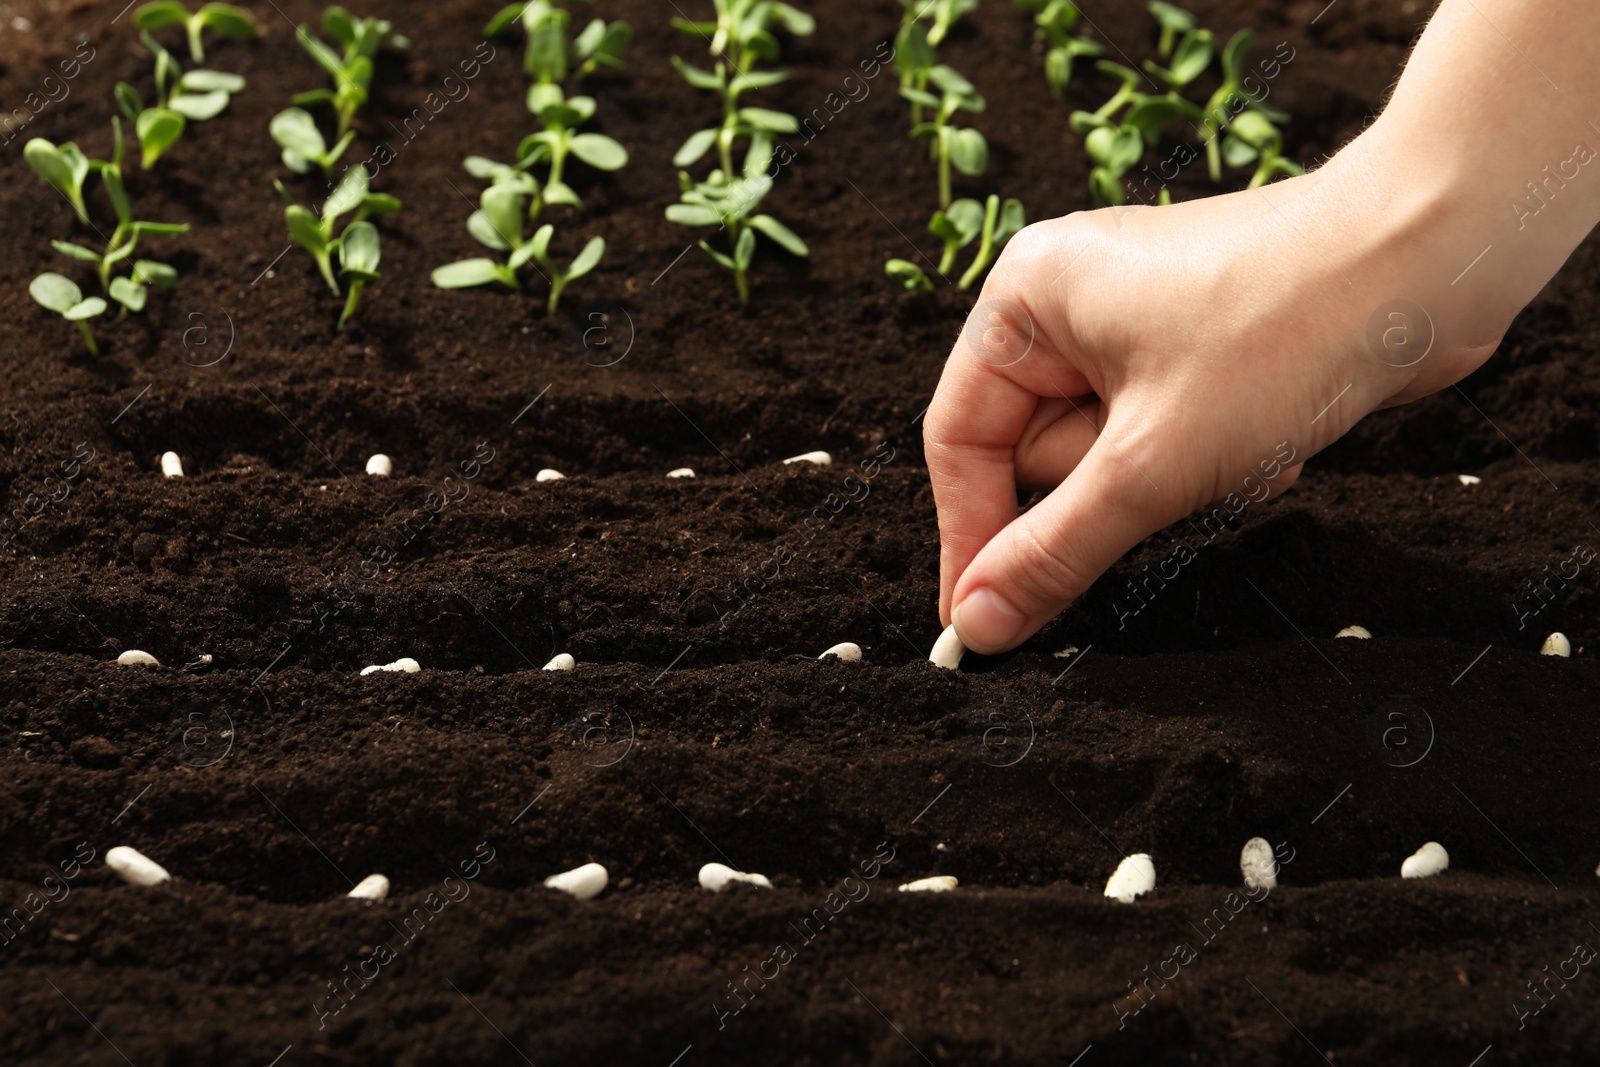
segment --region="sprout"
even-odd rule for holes
[[[91,170],[91,163],[74,142],[58,147],[46,139],[36,137],[28,141],[24,148],[24,158],[34,173],[68,199],[80,220],[86,224],[90,222],[83,194],[83,184]]]
[[[307,25],[297,27],[296,37],[303,48],[333,79],[335,88],[314,90],[294,96],[291,103],[300,106],[321,103],[332,104],[338,119],[338,135],[342,138],[350,129],[355,114],[368,99],[377,51],[384,43],[398,49],[408,49],[410,42],[404,37],[391,33],[392,25],[387,20],[367,18],[357,19],[342,7],[332,6],[325,12],[323,26],[326,33],[344,48],[342,53],[336,52],[316,36]]]
[[[33,278],[28,291],[35,301],[77,326],[91,355],[100,354],[87,320],[107,311],[106,301],[99,297],[84,297],[80,288],[68,278],[52,272],[47,272]]]
[[[590,97],[578,96],[566,99],[558,86],[540,84],[530,89],[527,100],[528,111],[539,117],[546,129],[530,135],[519,145],[517,167],[524,169],[541,163],[548,164],[549,172],[544,185],[543,202],[581,206],[581,200],[563,181],[564,166],[569,154],[600,170],[615,171],[626,165],[629,158],[625,148],[613,139],[597,133],[575,133],[574,129],[593,117],[596,102]]]
[[[907,9],[903,21],[903,27],[915,24],[925,20],[930,23],[925,35],[929,44],[938,47],[961,16],[975,10],[978,6],[978,0],[901,0],[902,6]]]
[[[226,108],[232,95],[243,90],[246,81],[236,74],[206,70],[182,72],[180,62],[146,32],[140,36],[155,59],[156,102],[152,108],[146,109],[138,92],[126,82],[117,82],[114,92],[120,111],[133,123],[141,148],[143,168],[148,170],[184,133],[187,121],[204,121],[213,118]]]
[[[1023,206],[1015,199],[1002,200],[992,194],[982,206],[975,200],[963,198],[952,203],[947,210],[936,212],[929,225],[929,231],[943,242],[945,250],[937,271],[943,276],[953,270],[960,250],[978,239],[979,247],[973,261],[958,281],[958,289],[967,290],[980,279],[1000,250],[1026,223]],[[901,259],[891,259],[886,265],[885,274],[908,291],[934,291],[934,284],[917,264]]]
[[[755,251],[759,231],[795,256],[809,256],[809,249],[801,239],[770,214],[752,214],[772,187],[772,179],[766,175],[772,152],[771,136],[760,132],[754,137],[745,161],[745,177],[727,182],[722,171],[714,171],[706,181],[695,184],[686,172],[680,172],[680,203],[668,206],[666,216],[670,221],[687,226],[717,226],[727,232],[732,254],[719,251],[703,240],[698,244],[713,260],[732,272],[741,301],[747,303],[749,294],[747,276]]]
[[[332,169],[354,138],[354,130],[345,132],[331,150],[311,115],[300,107],[292,107],[276,114],[269,124],[269,132],[282,151],[281,158],[288,168],[299,174],[308,173],[313,165],[319,167],[325,175],[331,177]]]
[[[256,35],[257,25],[253,15],[242,8],[226,3],[206,3],[192,15],[186,6],[178,0],[157,0],[140,6],[134,13],[133,24],[141,30],[155,30],[169,25],[182,24],[186,30],[191,57],[195,63],[204,62],[205,57],[202,45],[202,32],[208,29],[230,39],[250,39]]]
[[[311,254],[325,280],[335,295],[343,295],[334,276],[332,258],[336,252],[340,257],[340,271],[351,279],[351,287],[337,328],[342,329],[354,311],[365,285],[379,278],[376,271],[379,255],[377,230],[365,221],[369,218],[392,214],[401,209],[400,201],[390,195],[370,192],[366,168],[359,166],[350,168],[325,204],[320,218],[294,201],[280,182],[273,182],[286,204],[285,221],[292,240]],[[341,234],[335,234],[341,217],[352,212],[354,216]]]
[[[1222,147],[1223,160],[1230,166],[1243,167],[1256,163],[1258,168],[1249,183],[1248,188],[1256,188],[1269,182],[1279,174],[1295,175],[1304,173],[1304,168],[1281,154],[1282,136],[1270,119],[1262,111],[1252,109],[1240,114],[1227,128]]]
[[[1103,48],[1096,42],[1073,34],[1081,18],[1081,12],[1072,0],[1016,0],[1019,6],[1037,12],[1035,38],[1047,47],[1045,66],[1046,75],[1052,94],[1059,98],[1071,77],[1073,63],[1076,58],[1097,58],[1103,54]]]
[[[616,21],[609,24],[600,19],[593,19],[574,41],[567,42],[570,13],[541,0],[523,3],[514,3],[502,9],[486,26],[485,32],[491,36],[502,34],[518,21],[522,23],[526,36],[525,71],[543,84],[561,84],[576,61],[579,80],[601,67],[620,70],[622,54],[632,39],[632,29],[626,22]]]
[[[1194,30],[1195,24],[1193,16],[1187,12],[1161,0],[1151,0],[1147,8],[1161,26],[1161,35],[1158,47],[1158,54],[1164,59],[1169,57],[1179,34],[1186,34]]]
[[[983,135],[975,129],[954,127],[949,122],[959,110],[975,113],[984,111],[985,102],[968,80],[948,66],[940,65],[929,70],[930,81],[942,91],[940,98],[919,89],[902,89],[901,95],[912,101],[935,109],[936,118],[930,122],[919,123],[911,131],[912,137],[931,137],[933,154],[938,164],[940,208],[949,207],[951,200],[951,166],[969,176],[980,176],[988,166],[988,147]]]

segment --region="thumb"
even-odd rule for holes
[[[964,571],[953,594],[952,622],[965,647],[989,655],[1014,648],[1087,590],[1098,577],[1144,538],[1187,513],[1176,485],[1165,493],[1151,479],[1160,475],[1147,464],[1142,471],[1115,442],[1109,430],[1102,433],[1081,462],[1051,494],[992,538]]]

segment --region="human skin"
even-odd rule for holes
[[[1514,317],[1538,292],[1600,218],[1600,5],[1539,3],[1534,0],[1442,0],[1381,117],[1319,169],[1263,188],[1168,206],[1107,208],[1035,224],[1017,235],[999,258],[945,368],[925,421],[924,438],[941,534],[940,616],[971,650],[993,654],[1015,647],[1088,589],[1092,582],[1145,537],[1246,485],[1287,441],[1300,462],[1334,442],[1370,411],[1427,396],[1460,380],[1491,357]],[[1369,343],[1369,323],[1377,319],[1401,342],[1396,348]],[[1017,488],[1050,492],[1019,516]],[[1268,481],[1277,494],[1299,477],[1298,464]],[[1410,301],[1426,313],[1388,317],[1396,300]]]

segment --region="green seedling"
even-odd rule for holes
[[[299,107],[292,107],[275,115],[269,125],[269,132],[280,148],[282,161],[290,170],[301,174],[308,173],[313,166],[320,168],[324,175],[331,178],[333,168],[354,139],[355,131],[346,131],[330,151],[326,141],[310,113]]]
[[[350,167],[325,204],[320,217],[294,201],[279,181],[273,183],[285,203],[285,221],[292,240],[312,255],[323,278],[336,296],[343,295],[334,276],[332,257],[340,249],[339,221],[345,214],[355,213],[346,229],[369,218],[393,214],[401,208],[400,202],[392,196],[371,192],[365,167]]]
[[[380,257],[379,235],[375,226],[365,221],[358,221],[348,225],[337,242],[342,274],[349,279],[348,296],[336,328],[341,331],[354,313],[366,284],[380,279],[377,270]]]
[[[206,3],[192,14],[186,6],[177,0],[156,0],[138,7],[133,16],[133,25],[142,30],[155,30],[171,25],[183,25],[186,31],[191,57],[195,63],[204,62],[205,58],[202,42],[202,32],[208,29],[224,37],[234,39],[251,39],[257,34],[257,24],[253,15],[242,8],[226,3]]]
[[[1147,8],[1158,22],[1161,32],[1158,48],[1158,54],[1164,61],[1172,56],[1174,46],[1181,36],[1192,33],[1196,28],[1195,19],[1190,13],[1162,0],[1151,0]]]
[[[105,300],[99,297],[84,297],[78,285],[60,274],[47,272],[34,277],[28,290],[34,300],[49,310],[57,313],[77,327],[91,355],[99,356],[99,349],[87,320],[102,314],[108,309]]]
[[[1142,65],[1144,70],[1168,87],[1170,91],[1181,92],[1203,74],[1210,65],[1215,52],[1215,38],[1211,32],[1203,29],[1192,29],[1184,34],[1172,55],[1170,64],[1165,67],[1150,60],[1145,60]]]
[[[901,0],[902,6],[906,9],[903,17],[902,28],[917,23],[927,24],[926,38],[929,45],[936,48],[941,44],[955,24],[964,15],[977,9],[979,0]]]
[[[815,32],[815,21],[812,16],[780,0],[713,0],[717,17],[714,22],[697,22],[679,18],[672,19],[673,25],[683,33],[708,40],[711,55],[724,64],[734,77],[750,72],[757,60],[772,62],[779,58],[779,45],[775,31],[781,29],[797,37],[808,36]]]
[[[75,143],[67,143],[58,147],[48,140],[36,137],[25,143],[24,158],[36,175],[63,195],[71,204],[80,221],[89,224],[90,220],[84,198],[83,186],[92,168],[91,162]]]
[[[102,290],[127,310],[138,312],[145,306],[147,284],[170,289],[177,281],[177,272],[167,264],[149,260],[134,260],[129,277],[113,277],[113,269],[134,257],[140,237],[177,235],[188,231],[187,224],[170,224],[135,220],[122,178],[121,167],[124,149],[120,121],[113,117],[114,146],[113,158],[108,161],[89,160],[86,167],[98,173],[117,218],[118,222],[103,252],[72,242],[56,240],[51,244],[59,253],[76,260],[93,264]]]
[[[1097,42],[1073,34],[1081,18],[1081,12],[1072,0],[1016,0],[1019,6],[1035,12],[1036,38],[1046,49],[1045,72],[1052,94],[1059,98],[1070,81],[1074,62],[1078,58],[1097,58],[1103,55],[1103,48]]]
[[[956,201],[946,210],[935,213],[928,230],[942,241],[945,250],[938,268],[939,275],[945,275],[954,269],[958,253],[975,240],[979,240],[979,247],[973,261],[959,279],[958,288],[966,291],[981,278],[1002,248],[1026,223],[1024,209],[1019,201],[991,195],[983,206],[974,200],[964,198]],[[885,274],[908,291],[933,291],[934,284],[917,264],[901,259],[891,259],[886,265]]]
[[[520,20],[526,37],[525,72],[542,84],[561,84],[575,65],[580,81],[600,68],[621,69],[622,55],[632,38],[631,25],[621,21],[607,23],[600,19],[593,19],[573,41],[567,41],[571,14],[545,0],[532,0],[525,3],[514,3],[502,9],[487,25],[485,31],[490,36],[500,35]]]
[[[467,228],[476,240],[492,249],[510,253],[506,264],[484,257],[459,261],[436,269],[432,274],[433,283],[440,288],[462,288],[499,283],[513,289],[520,289],[517,271],[531,261],[537,264],[552,283],[546,311],[554,315],[565,286],[595,270],[607,247],[603,238],[593,236],[565,270],[559,267],[547,252],[555,229],[549,223],[537,228],[531,237],[525,237],[525,219],[529,217],[528,201],[539,202],[538,184],[531,175],[475,157],[468,160],[468,169],[478,176],[493,176],[495,180],[480,197],[480,209],[469,218]]]
[[[525,169],[542,163],[548,165],[549,171],[543,189],[543,203],[559,203],[581,207],[579,196],[562,180],[565,164],[570,155],[599,170],[616,171],[625,166],[628,160],[627,150],[614,139],[598,133],[576,133],[576,128],[592,118],[596,106],[593,98],[585,96],[565,98],[559,85],[537,84],[528,91],[527,107],[544,125],[546,129],[527,136],[518,147],[518,167]]]
[[[910,20],[903,24],[896,38],[893,63],[900,80],[901,95],[910,101],[910,120],[913,128],[923,121],[923,105],[917,101],[921,98],[907,94],[909,90],[926,93],[931,71],[937,63],[936,51],[928,41],[927,27],[920,21]]]
[[[1262,98],[1243,87],[1247,54],[1254,40],[1254,31],[1244,28],[1234,35],[1220,53],[1224,80],[1204,107],[1201,132],[1205,139],[1209,173],[1213,181],[1221,181],[1221,147],[1218,135],[1229,123],[1235,113],[1248,106],[1254,108],[1265,120],[1280,124],[1289,121],[1286,114],[1266,106]]]
[[[1255,163],[1257,168],[1249,183],[1249,188],[1256,188],[1269,182],[1278,175],[1296,175],[1305,173],[1304,168],[1282,154],[1282,136],[1269,117],[1257,110],[1248,110],[1237,117],[1228,125],[1222,148],[1223,158],[1230,167],[1245,167]]]
[[[957,112],[981,113],[987,105],[968,80],[947,65],[937,65],[929,71],[930,83],[941,90],[940,98],[922,90],[902,88],[901,95],[915,103],[935,110],[935,120],[918,124],[911,131],[912,137],[930,137],[933,156],[938,165],[940,208],[947,208],[951,202],[951,167],[969,176],[980,176],[988,165],[988,146],[981,133],[974,129],[956,127],[950,124]]]
[[[391,32],[393,26],[386,19],[356,18],[341,7],[333,6],[324,13],[323,30],[343,48],[342,53],[336,51],[314,35],[310,27],[301,24],[295,35],[300,44],[333,79],[334,88],[313,90],[293,96],[292,103],[300,107],[321,103],[331,104],[338,118],[338,136],[342,138],[349,130],[356,113],[369,97],[375,62],[379,48],[385,44],[398,49],[410,48],[408,39]]]
[[[1094,165],[1090,177],[1091,196],[1097,207],[1117,206],[1125,203],[1126,197],[1122,180],[1127,171],[1138,164],[1144,153],[1146,145],[1145,138],[1137,127],[1125,125],[1116,127],[1104,126],[1091,130],[1085,140],[1086,150]]]
[[[227,107],[233,94],[243,91],[245,80],[236,74],[206,70],[182,71],[179,61],[146,32],[141,37],[155,59],[156,100],[153,107],[146,108],[137,90],[125,81],[116,83],[114,93],[119,108],[132,124],[141,148],[141,164],[147,170],[182,137],[189,121],[204,121],[213,118]]]
[[[694,183],[687,172],[680,172],[680,202],[666,208],[666,218],[677,224],[696,227],[717,226],[727,232],[731,254],[718,251],[705,239],[698,246],[720,265],[732,272],[741,302],[749,301],[748,274],[757,244],[756,234],[760,232],[795,256],[809,256],[809,249],[799,237],[770,214],[755,214],[774,182],[766,173],[772,158],[772,141],[770,135],[758,132],[753,138],[745,160],[743,177],[731,180],[723,171],[714,171],[705,182]]]
[[[697,131],[685,141],[673,158],[674,165],[680,167],[692,166],[715,145],[723,174],[733,174],[733,149],[739,142],[748,142],[757,134],[791,134],[799,131],[798,119],[785,113],[759,107],[740,107],[740,95],[749,90],[773,86],[786,80],[787,74],[782,71],[752,71],[735,75],[730,80],[727,66],[719,62],[712,73],[699,69],[674,56],[672,62],[683,78],[694,87],[719,93],[723,97],[724,117],[721,125]]]

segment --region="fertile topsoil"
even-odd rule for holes
[[[322,79],[291,34],[321,13],[311,0],[259,4],[261,40],[213,46],[209,64],[249,79],[227,114],[193,128],[154,172],[129,174],[139,216],[193,226],[148,248],[183,275],[143,316],[100,321],[101,360],[26,295],[36,272],[71,269],[48,245],[82,229],[20,160],[31,134],[107,154],[114,82],[149,88],[149,61],[115,1],[0,4],[0,104],[10,113],[70,56],[91,57],[2,153],[0,487],[9,523],[0,598],[0,915],[0,1061],[9,1064],[510,1064],[1315,1063],[1592,1063],[1600,1050],[1595,807],[1595,597],[1597,244],[1590,241],[1515,325],[1500,355],[1458,389],[1370,420],[1314,461],[1291,494],[1247,511],[1132,617],[1115,591],[1196,534],[1183,525],[1154,537],[1020,652],[941,673],[924,660],[936,634],[937,531],[917,425],[972,294],[904,295],[882,279],[883,260],[928,251],[934,175],[886,70],[865,77],[900,17],[893,0],[812,0],[817,36],[785,44],[792,79],[759,102],[827,120],[784,170],[769,205],[812,245],[809,262],[763,251],[749,307],[662,210],[676,195],[672,152],[717,106],[679,81],[668,57],[703,58],[659,0],[602,0],[599,13],[637,27],[625,73],[593,79],[598,125],[633,153],[615,177],[576,168],[589,211],[562,222],[561,250],[604,234],[608,258],[551,321],[539,292],[435,291],[427,272],[470,254],[467,154],[507,158],[529,130],[518,40],[496,40],[464,97],[430,112],[476,56],[495,3],[386,1],[412,52],[383,57],[354,155],[392,154],[374,184],[406,203],[383,229],[383,273],[347,332],[307,256],[287,247],[273,176],[310,202],[319,184],[287,174],[265,130],[270,116]],[[1259,58],[1286,41],[1295,54],[1272,84],[1295,157],[1312,162],[1355,134],[1380,102],[1428,11],[1415,3],[1194,4],[1219,33],[1256,26]],[[1035,220],[1087,207],[1084,158],[1065,116],[1110,92],[1089,73],[1052,101],[1024,10],[988,0],[943,50],[989,99],[990,177],[962,189],[1020,197]],[[1283,885],[1261,901],[1237,896],[1239,846],[1256,834],[1281,847]],[[1154,48],[1142,3],[1089,11],[1096,33],[1139,59]],[[1159,888],[1131,907],[1100,896],[1122,852],[1154,855]],[[102,859],[125,843],[163,862],[176,881],[153,891],[122,885]],[[542,878],[591,860],[611,870],[611,887],[586,904],[541,888]],[[704,893],[694,874],[708,860],[770,875],[775,889]],[[1400,861],[1430,838],[1450,849],[1444,877],[1402,883]],[[371,907],[342,896],[371,871],[394,880],[391,899]],[[937,873],[960,877],[953,895],[899,895],[897,884]],[[405,656],[423,672],[357,677],[361,667]],[[864,663],[813,660],[842,639],[863,645]],[[815,447],[839,457],[831,470],[777,462]],[[1572,660],[1536,655],[1551,630],[1572,635]],[[1175,185],[1179,200],[1215,192],[1194,166]],[[114,666],[130,647],[156,654],[160,670]],[[388,481],[360,473],[374,451],[395,457]],[[163,480],[156,456],[181,454],[188,477]],[[579,661],[570,674],[538,670],[561,650]],[[1331,640],[1357,622],[1373,641]]]

